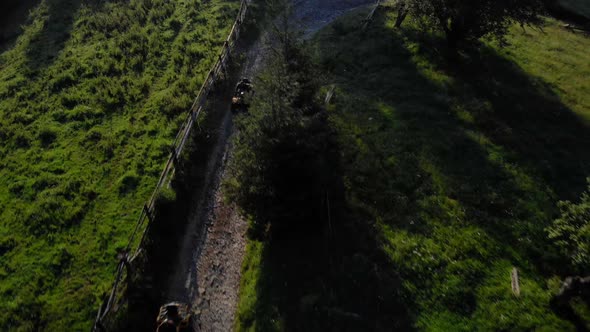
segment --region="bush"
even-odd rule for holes
[[[553,240],[555,244],[566,258],[574,267],[577,273],[585,274],[590,272],[590,177],[588,180],[589,185],[587,191],[583,193],[579,203],[573,203],[569,201],[562,201],[558,203],[562,215],[552,223],[554,224],[548,228],[549,238]]]

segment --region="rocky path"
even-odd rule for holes
[[[199,331],[229,331],[232,327],[238,301],[238,293],[242,260],[245,252],[247,223],[237,212],[235,206],[225,203],[220,189],[218,188],[215,195],[215,205],[211,213],[211,222],[207,230],[207,240],[197,266],[197,293],[195,301],[197,310]]]

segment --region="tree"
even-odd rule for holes
[[[553,240],[555,244],[561,252],[571,263],[578,273],[588,273],[590,268],[590,177],[588,191],[582,194],[580,202],[576,204],[568,201],[559,202],[559,206],[561,210],[561,216],[553,222],[553,225],[548,228],[549,238]]]
[[[330,142],[326,118],[318,99],[319,75],[311,57],[297,38],[297,33],[291,31],[285,17],[282,22],[278,22],[264,66],[254,80],[255,93],[247,115],[236,117],[237,134],[233,140],[234,149],[230,168],[231,178],[226,184],[226,192],[230,200],[237,203],[253,220],[250,230],[251,236],[264,236],[286,230],[316,230],[310,225],[317,225],[318,211],[322,213],[321,205],[330,184],[331,175],[334,171],[327,152]]]
[[[582,275],[590,273],[590,178],[587,180],[589,184],[587,192],[582,194],[580,202],[576,204],[568,201],[559,202],[559,206],[561,211],[561,216],[554,221],[552,225],[548,228],[549,238],[553,240],[555,244],[566,259],[570,262],[574,269],[574,273]],[[572,297],[579,296],[586,297],[590,296],[590,276],[582,277],[578,275],[566,277],[559,292],[553,297],[554,304],[563,307],[568,306],[569,301]]]
[[[405,0],[400,0],[395,4],[395,8],[396,8],[398,14],[397,15],[396,21],[394,26],[397,28],[400,28],[408,13],[407,6]]]
[[[490,35],[500,39],[507,33],[509,27],[514,23],[518,23],[522,25],[539,25],[542,21],[540,16],[544,11],[547,0],[404,0],[409,12],[428,26],[433,27],[445,33],[448,44],[451,49],[456,49],[461,42],[477,40],[482,37]]]

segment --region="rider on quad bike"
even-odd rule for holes
[[[253,87],[251,81],[246,78],[242,78],[236,86],[234,95],[232,98],[232,104],[231,108],[232,112],[242,111],[246,112],[248,110],[249,104],[247,101],[248,97],[250,97],[253,91]]]

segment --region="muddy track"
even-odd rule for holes
[[[215,147],[208,164],[205,185],[194,197],[190,219],[182,239],[175,271],[170,277],[171,282],[165,295],[165,299],[192,302],[196,315],[196,329],[200,331],[228,331],[232,330],[237,305],[242,261],[245,252],[247,223],[239,214],[235,206],[224,201],[220,184],[226,174],[226,164],[231,155],[230,137],[233,131],[232,118],[228,102],[231,97],[221,94],[210,108],[220,117],[219,128],[213,132]],[[293,0],[293,24],[304,33],[304,38],[308,38],[315,32],[349,10],[376,2],[373,0]],[[262,33],[259,39],[244,49],[245,59],[240,76],[254,77],[264,62],[269,48],[269,33]]]

